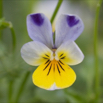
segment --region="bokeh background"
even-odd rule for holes
[[[94,50],[93,46],[94,32],[94,23],[96,11],[96,8],[99,0],[64,0],[54,21],[52,27],[53,25],[53,31],[55,31],[55,24],[58,18],[61,14],[73,14],[77,15],[81,18],[84,23],[85,28],[83,32],[80,36],[76,41],[77,45],[80,47],[83,52],[85,56],[84,61],[78,65],[72,66],[73,70],[75,71],[77,75],[77,79],[75,83],[70,87],[62,90],[48,91],[42,89],[35,86],[32,82],[32,75],[33,71],[38,67],[31,66],[25,63],[23,59],[21,57],[20,50],[23,45],[28,42],[32,40],[30,38],[28,35],[26,24],[26,18],[28,14],[33,13],[44,13],[50,20],[57,4],[58,0],[3,0],[3,17],[4,17],[6,21],[8,21],[12,22],[16,35],[17,44],[15,53],[12,52],[12,40],[11,33],[9,28],[3,29],[2,32],[0,43],[0,103],[5,103],[9,102],[16,103],[16,102],[23,103],[55,103],[79,103],[79,102],[83,103],[88,102],[86,103],[91,103],[95,102],[95,90],[94,92],[95,82],[94,61]],[[98,54],[99,64],[100,82],[100,86],[99,90],[101,94],[100,98],[99,99],[100,103],[103,103],[103,50],[103,2],[102,4],[99,17],[98,30]],[[11,98],[11,100],[8,99]]]

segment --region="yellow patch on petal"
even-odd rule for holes
[[[59,59],[63,62],[67,64],[70,63],[75,62],[75,60],[70,57],[69,52],[65,51],[59,51],[57,54]]]
[[[60,61],[56,61],[55,59],[51,61],[49,60],[48,60],[44,63],[39,66],[34,72],[32,77],[33,81],[34,84],[39,87],[44,89],[51,90],[59,89],[68,87],[72,85],[76,79],[76,77],[75,73],[69,66],[65,64]]]
[[[41,64],[45,62],[49,59],[51,59],[52,55],[50,52],[46,52],[44,55],[44,53],[39,56],[41,57],[37,59],[34,63],[35,64]]]

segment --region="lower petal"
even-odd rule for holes
[[[53,71],[53,68],[52,65],[50,65],[51,64],[50,61],[47,61],[46,63],[41,64],[34,72],[34,73],[33,72],[32,79],[33,79],[33,83],[37,86],[44,89],[50,89],[53,83],[54,83],[54,71]],[[47,62],[48,62],[48,63]],[[49,73],[50,72],[50,73]]]
[[[61,89],[66,88],[70,86],[74,83],[76,79],[76,75],[74,71],[67,65],[63,63],[60,61],[52,60],[54,61],[47,60],[49,61],[47,61],[39,66],[35,71],[33,74],[32,79],[33,79],[33,83],[37,86],[44,89],[49,90]]]
[[[55,83],[56,83],[56,87],[60,89],[67,88],[67,87],[70,87],[75,81],[76,80],[76,75],[72,68],[69,67],[67,64],[64,64],[64,63],[61,64],[60,62],[58,63],[57,67],[55,67],[56,69],[55,69]],[[57,69],[57,68],[59,68]],[[58,70],[59,69],[59,70]]]

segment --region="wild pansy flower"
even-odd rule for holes
[[[69,66],[67,65],[74,65],[78,64],[83,61],[84,56],[82,52],[79,48],[74,41],[75,41],[82,32],[84,28],[83,22],[82,21],[78,16],[72,15],[61,15],[58,20],[56,25],[55,38],[55,43],[53,43],[53,36],[51,24],[47,17],[43,14],[41,13],[37,13],[35,14],[31,14],[27,16],[27,29],[30,37],[33,41],[26,43],[21,49],[21,55],[24,60],[29,64],[35,66],[39,66],[34,72],[32,76],[33,82],[35,85],[39,87],[44,89],[49,90],[61,89],[66,88],[70,86],[74,83],[76,79],[76,75],[72,68]]]

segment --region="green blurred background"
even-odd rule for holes
[[[53,24],[53,28],[54,28],[56,21],[60,15],[64,13],[69,14],[75,14],[79,16],[83,21],[85,27],[83,32],[80,36],[76,41],[76,42],[83,52],[85,56],[84,60],[81,64],[73,66],[72,67],[76,73],[77,75],[77,79],[75,83],[70,87],[62,90],[48,91],[42,89],[35,86],[32,82],[32,75],[33,71],[38,67],[35,67],[31,66],[24,62],[24,61],[21,57],[20,50],[23,45],[28,42],[32,40],[30,38],[28,35],[26,25],[26,18],[28,14],[32,13],[36,13],[38,12],[43,13],[50,19],[52,16],[54,10],[58,1],[56,0],[3,0],[3,17],[4,17],[6,21],[8,21],[12,22],[16,35],[17,44],[15,53],[12,52],[12,40],[11,33],[9,28],[2,30],[2,32],[0,44],[0,103],[5,103],[9,102],[16,103],[16,102],[23,103],[36,103],[34,102],[41,103],[45,103],[43,102],[52,103],[86,103],[95,103],[95,93],[94,88],[95,83],[94,64],[94,51],[93,47],[94,29],[94,24],[96,9],[98,1],[99,0],[64,0],[61,6]],[[103,103],[103,75],[102,77],[103,71],[103,35],[103,2],[102,4],[99,17],[98,30],[98,53],[99,65],[100,81],[100,85],[99,92],[102,94],[99,98],[99,103]]]

